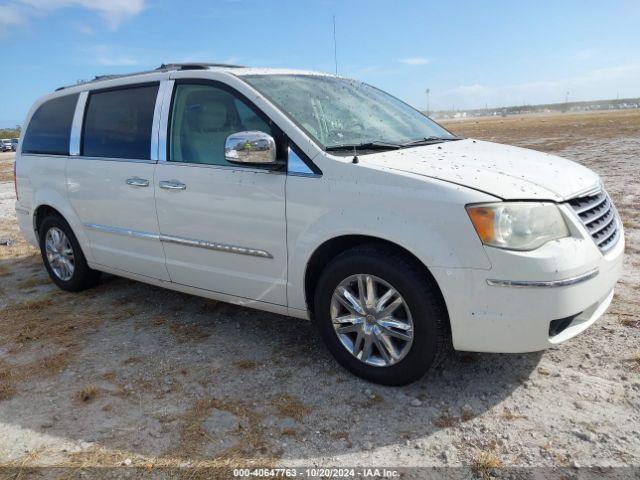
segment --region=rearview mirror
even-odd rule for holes
[[[226,138],[224,151],[226,160],[233,163],[252,164],[259,164],[263,165],[276,163],[276,147],[275,140],[269,135],[260,131],[244,131],[230,135]]]

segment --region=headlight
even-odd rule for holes
[[[500,203],[467,206],[467,211],[474,226],[482,242],[486,245],[500,248],[516,250],[533,250],[552,240],[569,236],[569,231],[562,215],[557,206],[552,203],[520,202],[504,202]]]

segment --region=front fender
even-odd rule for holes
[[[290,308],[306,309],[304,288],[306,267],[314,252],[324,243],[334,238],[346,235],[362,235],[391,242],[411,252],[427,267],[491,269],[491,264],[465,211],[464,204],[487,199],[486,195],[439,181],[428,181],[360,168],[357,184],[345,176],[318,179],[289,177],[287,183],[287,224],[289,285],[288,298]]]

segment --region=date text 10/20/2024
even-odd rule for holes
[[[399,478],[400,473],[397,469],[377,468],[274,468],[257,468],[253,469],[233,469],[233,477],[246,478],[254,477],[261,478],[333,478]]]

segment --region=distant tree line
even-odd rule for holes
[[[16,127],[12,128],[8,128],[0,129],[0,138],[19,138],[21,130],[21,129],[20,125],[16,125]]]

